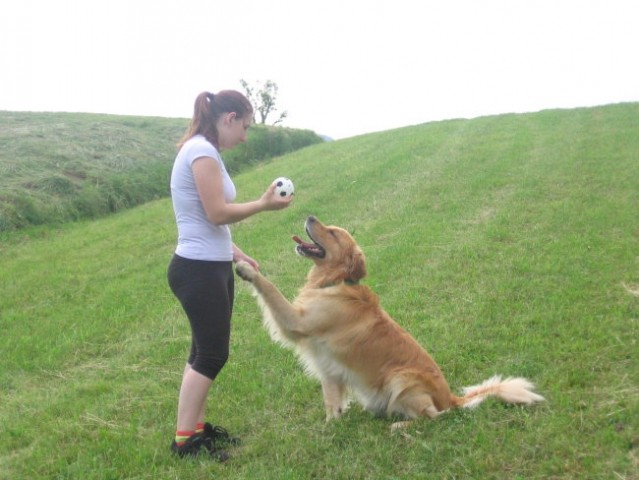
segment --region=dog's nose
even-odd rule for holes
[[[315,216],[311,215],[307,217],[307,224],[309,224],[313,223],[317,221],[317,218]]]

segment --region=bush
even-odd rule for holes
[[[251,128],[247,142],[225,153],[224,158],[227,169],[230,173],[236,173],[247,167],[268,159],[286,154],[304,147],[323,142],[322,138],[310,130],[300,130],[274,126],[256,125]]]

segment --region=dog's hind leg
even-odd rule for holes
[[[326,412],[326,421],[339,418],[342,414],[347,406],[346,395],[347,393],[345,384],[340,381],[328,378],[323,378],[321,382],[324,401]]]
[[[389,404],[388,410],[389,414],[396,413],[401,414],[410,419],[426,416],[433,419],[442,413],[436,407],[433,403],[431,395],[424,393],[415,393],[403,392]],[[406,428],[412,421],[398,421],[391,425],[391,431]]]
[[[438,416],[441,412],[437,410],[437,409],[433,403],[430,395],[426,394],[412,396],[402,403],[401,407],[399,407],[405,414],[408,418],[416,418],[426,416],[432,419]]]
[[[412,422],[412,420],[407,420],[409,421],[400,421],[392,423],[390,428],[392,433],[393,432],[394,432],[408,428]]]
[[[412,419],[425,416],[429,418],[434,418],[441,414],[433,404],[430,395],[424,394],[414,396],[400,406],[396,407],[396,411],[402,411],[403,414]],[[412,422],[412,420],[406,420],[402,421],[391,423],[391,432],[393,432],[407,428]]]

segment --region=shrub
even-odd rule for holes
[[[281,127],[256,125],[251,128],[247,142],[234,148],[224,154],[225,164],[230,173],[236,173],[245,168],[268,159],[286,154],[304,147],[323,142],[322,138],[310,130],[299,130]]]

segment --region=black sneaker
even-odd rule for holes
[[[203,430],[200,434],[204,444],[208,449],[210,445],[220,446],[219,445],[238,445],[242,442],[239,438],[230,436],[225,428],[218,426],[214,426],[209,423],[205,423]]]
[[[229,459],[229,454],[225,451],[211,445],[211,441],[203,438],[201,433],[197,433],[188,438],[183,444],[178,446],[175,440],[172,441],[170,448],[171,452],[177,455],[181,458],[188,457],[201,457],[205,455],[220,462],[224,462]],[[204,452],[202,449],[204,447]]]
[[[199,434],[195,434],[186,439],[186,440],[183,444],[178,446],[177,442],[173,440],[170,447],[170,451],[175,454],[182,458],[185,457],[193,457],[198,455],[203,445],[202,439]]]

